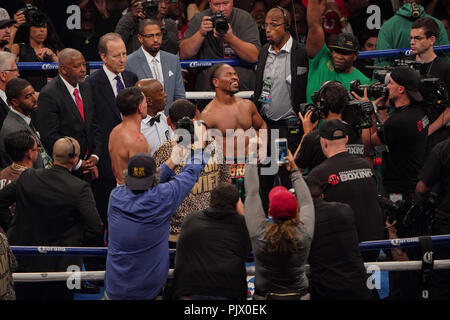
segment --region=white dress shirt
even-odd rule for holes
[[[160,52],[159,50],[155,57],[149,54],[146,50],[142,49],[143,51],[149,66],[152,72],[153,78],[158,80],[163,86],[164,89],[164,78],[162,70]],[[156,59],[156,63],[154,62]]]
[[[167,122],[167,119],[163,112],[160,112],[156,115],[160,115],[160,122],[154,122],[153,126],[150,126],[150,120],[153,118],[147,114],[147,117],[141,121],[141,132],[145,137],[150,147],[150,152],[152,156],[160,145],[166,141],[171,139],[173,135],[173,132]]]
[[[0,97],[5,103],[5,104],[9,106],[9,102],[8,104],[6,93],[2,90],[0,88]]]

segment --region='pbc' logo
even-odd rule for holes
[[[328,183],[334,186],[335,185],[337,185],[340,181],[340,179],[338,175],[333,174],[331,175],[330,175],[328,179]]]
[[[417,124],[417,128],[420,133],[423,129],[423,124],[421,120],[419,120]]]

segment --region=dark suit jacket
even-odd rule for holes
[[[8,112],[9,112],[9,108],[3,100],[3,99],[0,98],[0,129],[2,126],[3,122],[6,117]]]
[[[298,115],[300,103],[306,102],[306,89],[309,64],[305,46],[293,39],[291,54],[291,75],[292,79],[291,86],[291,101],[294,112]],[[259,111],[262,105],[258,100],[261,94],[263,82],[264,70],[268,54],[270,44],[266,43],[262,48],[259,54],[256,72],[256,80],[253,100]]]
[[[4,143],[5,139],[9,134],[23,130],[30,132],[30,134],[34,136],[39,146],[39,138],[21,116],[11,110],[6,117],[1,128],[0,133],[0,168],[4,168],[11,164],[11,160],[6,152]],[[44,168],[44,163],[41,156],[39,155],[33,166],[35,169]]]
[[[100,179],[101,178],[115,179],[111,167],[111,161],[108,149],[109,136],[113,128],[119,124],[122,120],[119,110],[116,105],[114,93],[106,74],[103,69],[101,69],[91,74],[86,80],[92,87],[93,96],[100,132],[100,138],[102,145],[102,153],[98,166]],[[134,86],[138,79],[134,73],[127,71],[122,72],[123,81],[126,88]]]
[[[16,211],[8,231],[8,238],[11,245],[28,246],[83,246],[92,238],[102,231],[102,223],[96,208],[94,198],[89,184],[73,175],[65,168],[56,165],[49,169],[29,169],[23,172],[19,179],[0,190],[0,213],[4,213],[12,203],[16,202]],[[19,257],[19,270],[24,271],[66,271],[67,266],[71,264],[78,264],[80,257],[44,257]]]
[[[81,99],[82,97],[86,122],[84,122],[72,97],[60,76],[57,76],[45,86],[41,91],[38,98],[37,122],[38,130],[40,133],[42,142],[49,155],[52,155],[53,145],[55,141],[62,137],[67,136],[75,138],[80,144],[81,149],[80,156],[83,160],[87,150],[89,150],[89,155],[95,154],[101,158],[101,148],[100,132],[95,111],[94,100],[91,87],[86,81],[79,84]]]

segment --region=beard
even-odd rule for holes
[[[0,40],[0,47],[2,47],[6,46],[9,42],[6,40]]]

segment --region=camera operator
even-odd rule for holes
[[[304,136],[295,154],[295,161],[298,167],[303,170],[307,169],[311,170],[318,165],[323,162],[326,158],[320,146],[320,141],[319,130],[316,129],[320,119],[315,119],[319,116],[325,122],[331,119],[336,119],[343,120],[342,113],[349,102],[349,94],[346,88],[339,81],[326,81],[315,96],[317,105],[310,105],[309,111],[303,110],[304,113],[300,112],[299,115],[303,124]],[[346,147],[347,153],[364,156],[364,145],[363,145],[360,131],[353,126],[346,123],[347,130],[349,138]]]
[[[180,59],[212,59],[239,58],[249,63],[256,63],[260,47],[259,31],[256,24],[248,12],[238,8],[233,8],[233,0],[209,0],[210,9],[205,10],[195,15],[189,23],[183,39],[180,45]],[[255,76],[253,67],[235,66],[240,81],[239,90],[254,90]],[[200,91],[214,91],[209,80],[210,69],[204,68],[198,71],[196,79],[195,90]]]
[[[131,0],[128,11],[119,21],[115,29],[115,32],[121,35],[126,45],[128,55],[140,48],[141,44],[138,39],[138,27],[140,21],[147,18],[157,20],[160,24],[162,32],[162,42],[161,49],[176,55],[178,51],[178,30],[176,22],[172,19],[166,17],[168,9],[168,0]]]
[[[431,230],[433,235],[450,234],[450,138],[447,139],[437,144],[432,150],[419,175],[419,181],[416,187],[416,194],[426,199],[430,199],[430,190],[439,189],[434,206],[434,217]],[[431,297],[434,299],[450,299],[450,270],[434,270],[431,283]],[[434,250],[434,259],[450,259],[450,247],[440,247]]]
[[[421,106],[425,103],[419,90],[420,84],[420,76],[417,71],[408,67],[402,66],[396,68],[391,72],[388,85],[390,102],[394,107],[391,114],[377,132],[372,133],[372,128],[366,129],[363,133],[363,139],[365,146],[371,148],[378,146],[385,145],[387,150],[383,152],[382,161],[382,175],[384,191],[392,201],[403,200],[409,201],[413,198],[418,174],[424,162],[427,142],[429,120]],[[378,103],[383,103],[383,99],[377,99]]]
[[[450,64],[443,58],[436,55],[433,47],[439,34],[439,27],[435,20],[428,17],[424,17],[415,21],[412,25],[410,33],[410,43],[411,49],[415,56],[416,61],[423,63],[420,70],[421,75],[428,78],[433,77],[438,78],[445,83],[447,90],[450,88]],[[427,155],[436,144],[450,137],[450,126],[446,125],[450,119],[450,109],[445,105],[435,105],[427,108],[426,112],[431,124],[428,130],[428,138]]]

